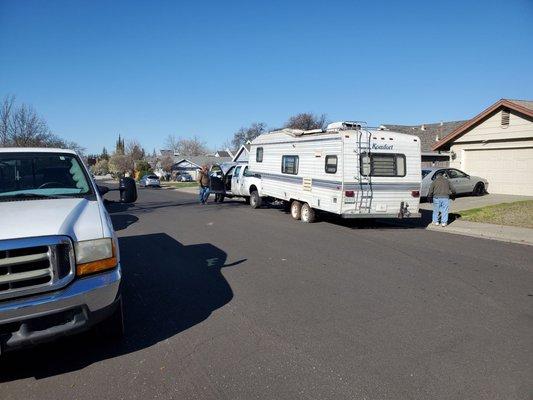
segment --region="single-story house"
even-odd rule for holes
[[[520,195],[533,195],[533,101],[521,100],[501,99],[471,119],[455,129],[432,146],[432,151],[450,151],[450,166],[460,169],[469,174],[484,177],[489,181],[488,191],[492,193]]]
[[[186,172],[190,174],[195,181],[197,177],[197,174],[202,165],[206,165],[210,166],[214,164],[219,164],[225,162],[230,162],[232,159],[229,157],[219,157],[213,155],[209,156],[190,156],[185,158],[181,158],[177,160],[177,162],[172,165],[171,172]]]
[[[228,149],[224,150],[220,150],[215,152],[215,157],[226,157],[233,158],[233,156],[232,152]]]
[[[251,143],[252,142],[248,141],[240,147],[238,151],[235,154],[232,161],[238,163],[247,163],[249,160],[249,155]]]
[[[432,146],[440,140],[458,127],[464,124],[467,121],[451,121],[447,122],[434,123],[418,125],[408,125],[386,124],[380,126],[380,129],[419,136],[421,144],[421,155],[422,167],[433,167],[431,166],[446,167],[449,165],[449,151],[433,151]]]

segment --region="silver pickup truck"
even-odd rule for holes
[[[58,149],[26,148],[0,148],[0,353],[50,340],[97,326],[107,335],[119,338],[123,333],[122,302],[120,293],[121,271],[118,242],[101,196],[110,189],[96,185],[80,158],[74,151]],[[121,201],[134,202],[137,196],[134,180],[121,180]]]

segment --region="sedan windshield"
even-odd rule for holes
[[[72,154],[50,153],[0,153],[0,200],[53,198],[62,197],[77,197],[93,194],[85,171],[77,156]]]

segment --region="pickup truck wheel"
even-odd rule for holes
[[[302,207],[301,203],[297,201],[293,201],[291,205],[291,210],[290,208],[291,216],[294,218],[292,219],[299,220],[301,217],[301,211]]]
[[[301,208],[301,221],[307,223],[311,223],[315,222],[316,218],[316,214],[314,209],[310,207],[308,203],[304,203]]]
[[[257,191],[255,191],[251,193],[250,198],[250,203],[251,207],[255,209],[260,207],[262,203],[262,199],[259,195]]]
[[[123,312],[122,299],[120,299],[116,309],[108,318],[100,323],[97,327],[97,332],[102,338],[119,341],[124,335],[124,327]]]

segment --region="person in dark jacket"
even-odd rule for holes
[[[199,184],[199,199],[202,204],[206,204],[210,193],[210,179],[207,165],[203,165],[200,171],[199,171],[197,180]]]
[[[430,186],[428,193],[428,198],[433,199],[433,212],[432,221],[435,225],[439,226],[439,212],[441,215],[441,223],[442,227],[446,227],[448,222],[449,203],[450,195],[454,196],[456,194],[456,190],[448,179],[444,175],[444,173],[440,173],[433,181]]]

